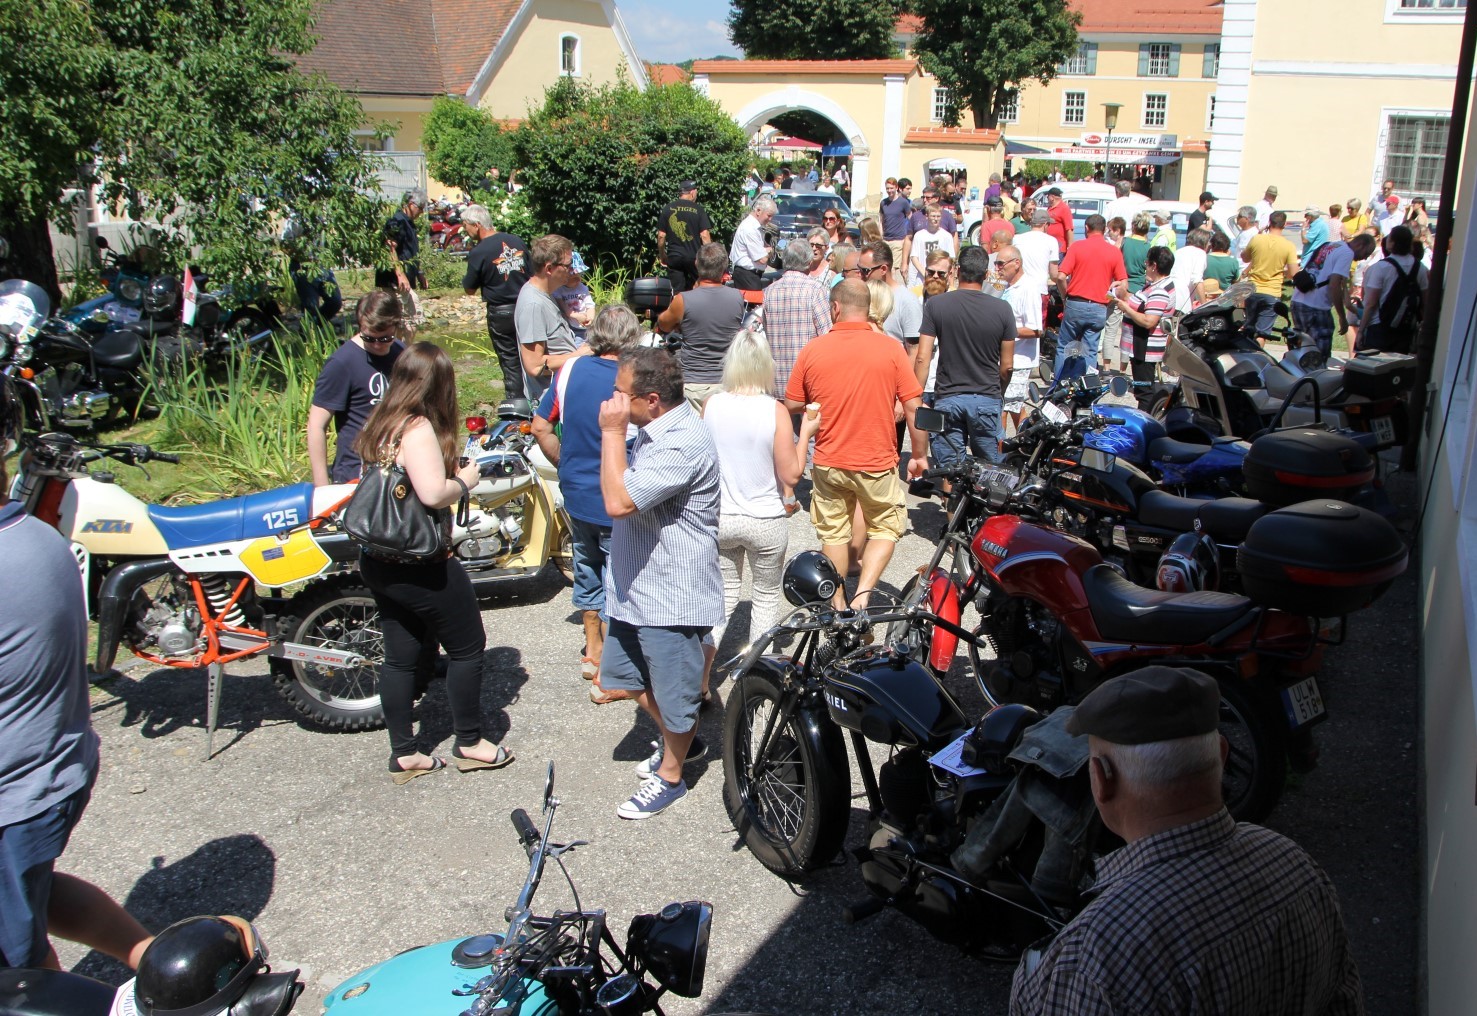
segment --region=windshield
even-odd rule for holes
[[[850,211],[841,199],[835,196],[820,194],[793,194],[791,195],[777,195],[775,199],[778,207],[778,214],[805,217],[814,217],[817,221],[825,210],[838,209],[844,217],[850,218]]]

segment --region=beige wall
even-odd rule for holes
[[[784,77],[751,74],[725,75],[710,79],[709,96],[732,115],[737,116],[758,104],[769,105],[768,99],[818,97],[835,104],[845,115],[845,122],[839,117],[832,117],[845,135],[849,135],[848,124],[858,128],[873,157],[879,156],[883,139],[884,87],[881,75],[796,75]],[[815,103],[822,115],[826,115],[826,102]],[[751,129],[763,125],[746,123],[740,125]]]
[[[360,96],[359,101],[365,113],[366,126],[378,122],[388,123],[393,129],[393,152],[422,151],[422,138],[424,118],[431,108],[431,100],[405,97],[381,96]]]
[[[530,108],[542,105],[544,91],[560,77],[561,36],[575,34],[580,38],[580,80],[599,83],[614,82],[626,62],[614,32],[599,5],[573,0],[540,0],[531,17],[513,43],[512,49],[481,97],[480,105],[500,119],[525,119]]]
[[[1386,0],[1336,0],[1338,29],[1329,31],[1330,0],[1299,3],[1259,3],[1254,44],[1256,60],[1280,60],[1357,62],[1374,60],[1406,63],[1455,64],[1460,40],[1460,24],[1432,20],[1385,23]],[[1374,45],[1353,47],[1348,43],[1356,38],[1370,40]]]

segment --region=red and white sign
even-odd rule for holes
[[[1165,145],[1166,136],[1162,134],[1131,133],[1114,131],[1111,137],[1111,142],[1115,150],[1121,145],[1126,148],[1136,148],[1159,149]],[[1089,131],[1082,134],[1080,138],[1082,144],[1088,146],[1102,146],[1110,140],[1106,133]]]
[[[1114,160],[1127,160],[1150,156],[1163,156],[1171,158],[1181,158],[1183,153],[1178,149],[1170,149],[1135,147],[1119,147],[1115,134],[1114,144],[1111,149],[1111,155]],[[1083,160],[1104,161],[1108,156],[1108,150],[1103,146],[1092,147],[1078,146],[1058,146],[1052,149],[1052,154],[1060,158],[1075,158]]]

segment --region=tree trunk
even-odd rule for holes
[[[35,283],[45,290],[53,304],[53,310],[60,307],[61,295],[48,222],[45,216],[27,216],[12,207],[0,208],[0,235],[9,241],[11,248],[10,260],[5,267],[8,275]]]

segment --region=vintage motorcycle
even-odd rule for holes
[[[702,994],[713,916],[712,904],[696,901],[670,903],[656,913],[633,917],[623,950],[608,927],[606,910],[582,908],[575,892],[576,909],[536,915],[532,904],[549,860],[569,879],[562,857],[588,844],[583,839],[562,843],[551,840],[559,800],[553,796],[555,765],[550,761],[544,793],[542,832],[522,808],[511,811],[511,821],[529,859],[529,871],[515,902],[505,911],[506,931],[465,936],[405,951],[349,977],[324,998],[322,1005],[329,1016],[464,1016],[468,1013],[510,1016],[633,1016],[651,1011],[661,1016],[660,998],[667,992],[694,999]]]

